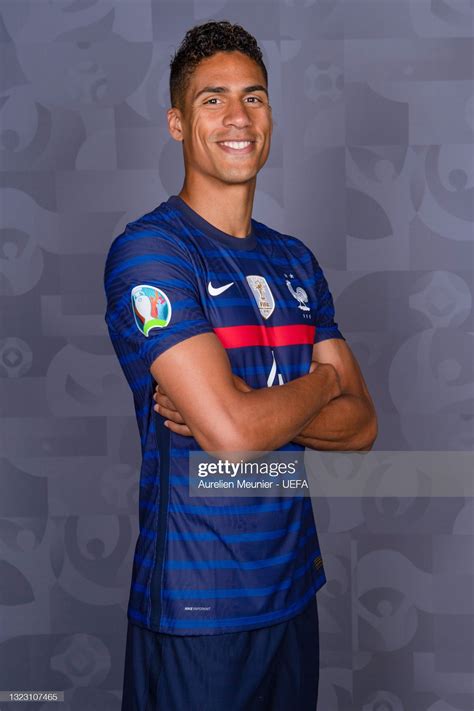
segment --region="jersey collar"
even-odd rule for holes
[[[206,220],[189,206],[179,195],[172,195],[168,200],[168,204],[175,210],[179,211],[185,219],[202,232],[208,237],[228,247],[239,250],[249,250],[254,249],[257,245],[257,236],[256,234],[254,220],[251,220],[251,232],[245,237],[236,237],[220,230]]]

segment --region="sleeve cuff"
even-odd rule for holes
[[[314,343],[317,343],[326,340],[336,338],[346,340],[345,338],[337,326],[321,327],[316,326],[316,330],[315,334]]]

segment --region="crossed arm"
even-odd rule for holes
[[[158,385],[154,396],[155,404],[154,409],[166,418],[169,429],[183,435],[193,435],[203,450],[217,452],[274,450],[292,440],[309,448],[324,450],[369,450],[377,437],[377,420],[374,406],[358,364],[346,342],[341,339],[329,339],[313,345],[313,362],[308,374],[277,387],[254,389],[232,373],[227,353],[215,334],[207,333],[192,337],[170,348],[156,359],[150,369]]]
[[[294,441],[307,447],[320,450],[370,450],[377,437],[378,427],[375,407],[356,359],[346,341],[339,339],[329,339],[313,345],[313,361],[333,364],[340,379],[341,391],[339,396],[333,399],[313,417],[308,426],[295,437]]]

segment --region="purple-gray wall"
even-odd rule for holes
[[[257,37],[267,65],[275,126],[270,158],[258,178],[253,217],[306,241],[321,262],[334,296],[338,322],[362,369],[380,415],[376,451],[452,453],[452,471],[460,450],[471,452],[474,438],[473,308],[474,114],[473,54],[474,6],[472,0],[165,0],[0,0],[0,151],[2,172],[0,270],[2,332],[0,338],[1,465],[0,480],[0,690],[66,690],[62,710],[116,711],[120,708],[129,580],[136,533],[140,449],[131,396],[112,350],[104,321],[103,264],[110,241],[131,221],[181,189],[183,174],[181,148],[167,133],[169,59],[189,27],[211,19],[237,21]],[[330,497],[314,500],[328,582],[318,595],[321,624],[321,682],[319,707],[323,711],[470,711],[474,706],[473,497],[413,497],[357,500]]]

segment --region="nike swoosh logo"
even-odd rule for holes
[[[213,287],[210,281],[209,280],[208,287],[208,291],[211,296],[217,296],[221,294],[229,288],[234,284],[234,282],[218,287]]]

